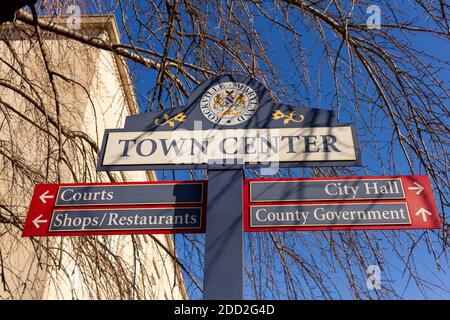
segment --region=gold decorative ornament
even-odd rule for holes
[[[175,126],[175,122],[177,121],[180,122],[184,122],[186,119],[186,115],[183,113],[185,112],[181,112],[174,116],[175,117],[170,118],[168,114],[165,114],[161,117],[164,119],[157,119],[155,120],[155,124],[159,126],[168,125],[173,128]]]
[[[279,109],[276,109],[275,112],[272,113],[272,118],[275,120],[280,120],[284,118],[283,124],[286,125],[291,121],[296,122],[294,123],[299,123],[304,121],[304,117],[303,115],[299,115],[298,119],[295,119],[296,113],[296,111],[294,110],[289,113],[289,115],[288,115],[284,113]]]

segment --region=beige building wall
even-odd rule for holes
[[[105,173],[97,173],[95,169],[97,157],[92,145],[100,147],[105,128],[122,127],[126,116],[137,113],[138,109],[127,68],[123,61],[115,55],[53,34],[42,34],[44,54],[36,37],[30,37],[34,27],[5,25],[0,31],[0,65],[0,291],[0,299],[184,299],[186,295],[180,271],[166,251],[174,253],[172,236],[154,235],[166,249],[157,244],[149,235],[130,236],[86,237],[21,238],[21,226],[25,219],[35,183],[58,183],[58,173],[61,182],[88,182],[111,181]],[[119,43],[119,33],[113,16],[82,17],[80,33]],[[112,175],[119,181],[146,181],[154,179],[152,172],[116,172]],[[47,71],[46,60],[53,75],[53,85]],[[65,23],[64,18],[54,23]]]

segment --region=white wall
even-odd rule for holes
[[[94,299],[98,298],[119,299],[129,298],[152,299],[179,299],[184,297],[184,289],[179,273],[170,257],[147,235],[133,236],[41,238],[33,240],[21,238],[19,230],[15,226],[0,223],[0,247],[8,289],[0,284],[0,299]],[[15,75],[11,66],[20,70],[21,66],[4,43],[0,41],[0,54],[4,61],[0,62],[0,113],[0,202],[4,207],[1,212],[3,216],[15,216],[24,222],[35,181],[42,182],[42,176],[52,183],[56,177],[58,145],[54,140],[49,143],[46,135],[35,126],[46,123],[45,116],[22,96],[1,85],[1,81],[13,83],[42,103],[49,115],[56,118],[56,108],[54,97],[37,42],[26,40],[9,41],[12,50],[23,64],[24,70]],[[51,68],[73,82],[56,77],[56,81],[60,102],[61,124],[69,130],[85,132],[100,146],[105,128],[122,127],[126,116],[136,109],[136,105],[129,105],[129,101],[134,101],[131,90],[124,90],[126,76],[117,64],[118,60],[112,53],[98,50],[60,37],[50,36],[45,38],[45,45],[50,57]],[[80,182],[109,181],[107,174],[95,172],[96,156],[87,144],[64,138],[61,145],[75,173],[71,172],[63,162],[59,168],[64,182]],[[10,164],[12,160],[1,153],[2,147],[13,147],[13,154],[33,170],[36,176],[30,177]],[[121,174],[116,172],[115,176],[124,181],[147,181],[149,176],[146,172],[129,172]],[[2,102],[8,104],[31,119],[33,123],[28,122],[10,111],[11,117],[5,116],[6,110]],[[110,36],[117,36],[114,21],[109,20],[107,29]],[[156,235],[165,246],[171,247],[171,237]],[[102,32],[94,28],[86,31],[93,34]],[[89,26],[95,27],[96,21],[89,18]],[[52,132],[57,136],[57,130],[53,127]],[[0,36],[5,37],[5,33],[0,31]],[[106,23],[100,17],[99,23]],[[100,35],[106,37],[105,32]]]

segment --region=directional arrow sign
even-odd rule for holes
[[[57,232],[66,234],[70,234],[74,232],[78,235],[84,233],[91,233],[93,231],[135,231],[144,230],[148,231],[177,230],[201,231],[202,225],[202,207],[156,207],[154,208],[132,208],[110,209],[86,209],[54,210],[51,222],[49,228],[49,232]]]
[[[349,177],[327,178],[291,179],[249,179],[245,181],[244,189],[245,209],[244,221],[245,231],[280,231],[301,230],[306,231],[325,230],[360,229],[428,229],[440,227],[440,222],[430,182],[427,176],[382,176],[378,177]]]
[[[49,190],[46,190],[39,198],[44,204],[48,201],[45,200],[48,199],[54,198],[54,196],[52,195],[47,195],[49,194]]]
[[[99,184],[41,184],[36,186],[22,236],[67,236],[90,235],[135,234],[144,233],[195,233],[204,232],[205,227],[206,195],[206,182],[180,181],[168,182],[115,183]]]
[[[420,208],[416,213],[417,216],[421,215],[424,222],[427,222],[427,215],[430,216],[432,216],[432,213],[423,208]]]
[[[420,194],[424,189],[424,187],[415,181],[412,183],[416,186],[414,187],[408,187],[408,190],[417,190],[416,195],[420,195]]]
[[[33,220],[33,223],[38,230],[40,228],[40,224],[42,223],[46,223],[49,221],[47,220],[41,220],[41,219],[43,215],[42,214],[40,215]]]

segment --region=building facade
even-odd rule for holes
[[[173,239],[168,235],[29,238],[22,238],[21,234],[35,183],[134,181],[148,181],[156,179],[152,172],[116,172],[108,174],[95,172],[97,154],[105,128],[122,127],[125,117],[139,112],[126,62],[115,54],[57,35],[45,32],[32,26],[18,23],[1,25],[0,30],[0,299],[187,299],[180,269],[176,263]],[[82,16],[77,33],[120,44],[118,28],[114,16]],[[41,18],[65,26],[65,18]]]

